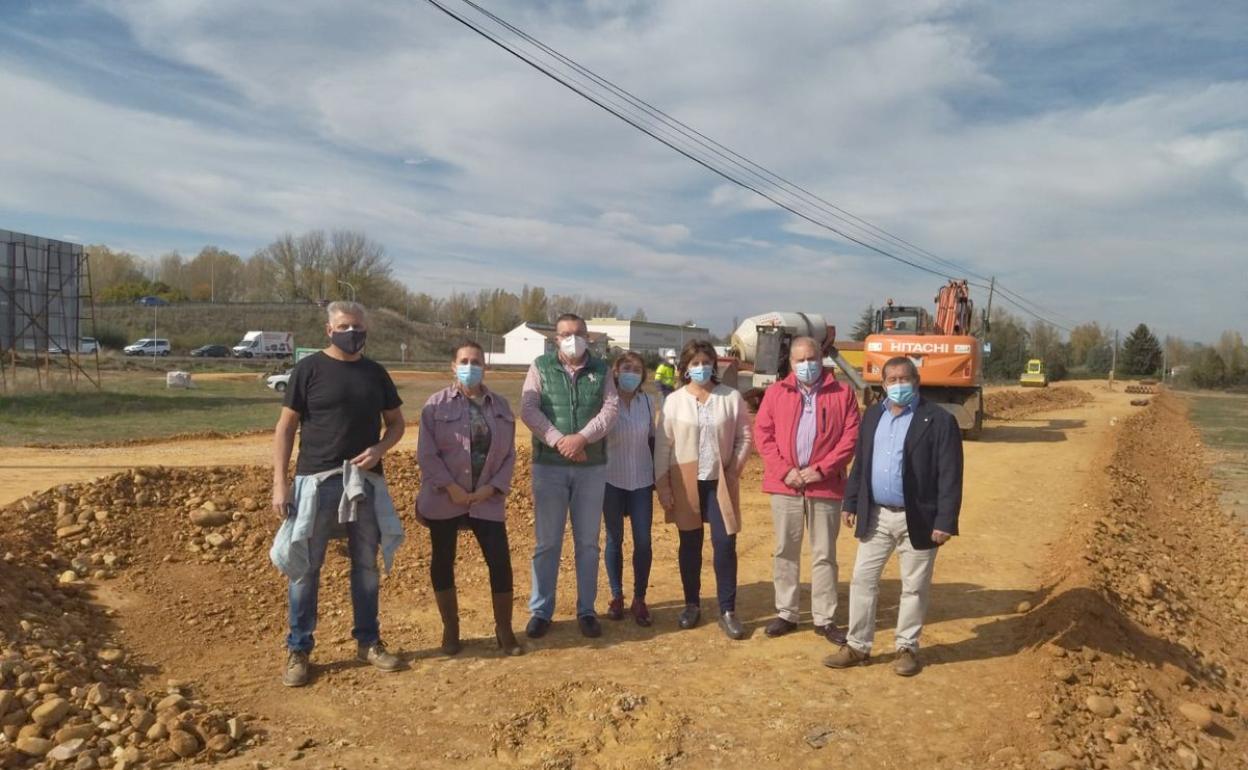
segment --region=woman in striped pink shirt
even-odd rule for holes
[[[652,450],[654,438],[654,408],[649,396],[640,390],[646,378],[645,362],[639,354],[628,350],[614,361],[613,372],[619,397],[618,417],[607,437],[607,467],[603,508],[606,534],[604,560],[612,597],[609,603],[607,615],[610,620],[624,619],[623,566],[624,518],[629,518],[633,539],[634,596],[629,612],[639,626],[650,626],[652,621],[645,600],[652,560],[651,531],[653,512],[654,467]]]

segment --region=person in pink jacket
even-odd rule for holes
[[[823,369],[820,346],[810,337],[798,337],[790,344],[790,374],[767,389],[756,417],[754,432],[755,443],[764,463],[763,491],[770,494],[776,545],[773,566],[777,617],[765,627],[766,636],[777,637],[797,630],[799,617],[800,579],[799,563],[804,530],[810,533],[812,557],[811,609],[816,633],[837,644],[845,644],[844,632],[836,628],[834,617],[838,604],[836,546],[841,501],[844,497],[847,467],[853,457],[860,420],[855,392],[837,381],[832,371]]]

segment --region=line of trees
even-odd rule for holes
[[[522,322],[551,323],[560,313],[573,312],[585,317],[618,316],[621,309],[613,302],[592,296],[551,294],[541,286],[524,286],[519,293],[499,288],[472,292],[454,292],[444,297],[412,291],[394,276],[393,265],[382,245],[358,231],[346,230],[327,232],[314,230],[301,235],[283,234],[247,258],[213,246],[206,246],[192,258],[173,252],[151,260],[101,245],[88,246],[94,297],[98,303],[129,303],[145,296],[156,296],[170,302],[314,302],[355,297],[370,306],[387,308],[415,321],[503,334]],[[635,320],[646,320],[645,310],[638,308],[631,317]]]
[[[1248,349],[1241,334],[1236,331],[1228,330],[1222,332],[1217,342],[1211,345],[1190,342],[1177,338],[1167,337],[1164,344],[1168,362],[1175,362],[1176,378],[1179,384],[1212,389],[1248,387]]]

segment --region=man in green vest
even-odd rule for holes
[[[602,635],[594,606],[598,581],[599,543],[606,470],[606,436],[617,416],[618,395],[607,362],[588,353],[588,331],[584,319],[571,313],[560,316],[556,323],[557,351],[538,357],[530,367],[521,394],[521,417],[533,435],[532,489],[534,497],[536,545],[532,562],[531,618],[525,632],[531,638],[540,638],[548,632],[554,613],[561,548],[569,514],[572,522],[577,593],[576,613],[582,635],[593,638]]]

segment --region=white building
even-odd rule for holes
[[[702,327],[629,320],[613,318],[592,318],[587,321],[587,326],[590,332],[604,334],[608,338],[607,345],[609,349],[632,350],[641,353],[658,353],[661,349],[672,348],[679,351],[689,339],[710,339],[710,331]]]
[[[542,355],[554,352],[556,348],[555,327],[553,325],[524,322],[502,336],[504,347],[502,351],[486,351],[486,363],[490,365],[528,365]],[[590,330],[589,341],[591,351],[600,356],[606,354],[607,336]]]

